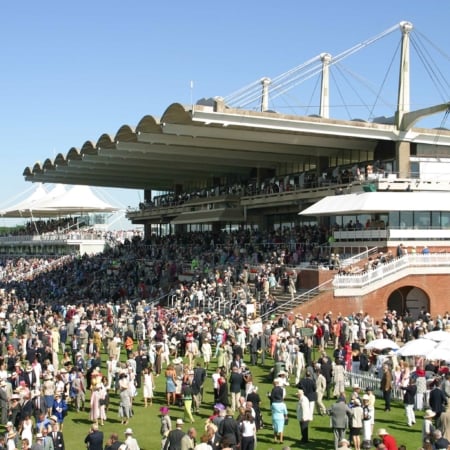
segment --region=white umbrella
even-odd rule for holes
[[[404,357],[411,356],[426,356],[438,345],[435,341],[428,339],[420,338],[413,340],[409,341],[403,346],[398,350],[396,354]]]
[[[450,333],[446,331],[442,330],[437,330],[426,333],[423,337],[423,338],[432,340],[436,342],[441,342],[450,339]]]
[[[450,361],[450,348],[446,347],[440,347],[439,345],[427,355],[427,359],[430,360],[442,360],[447,362],[448,364]]]
[[[377,350],[382,350],[387,349],[398,350],[399,348],[398,344],[393,341],[389,339],[382,338],[380,339],[375,339],[366,344],[364,348],[370,350],[376,349]]]

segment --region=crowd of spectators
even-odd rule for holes
[[[225,185],[219,185],[208,188],[202,188],[194,190],[190,192],[174,193],[167,193],[156,196],[150,201],[140,203],[139,208],[140,210],[156,207],[164,207],[177,206],[196,199],[203,199],[211,197],[230,196],[248,196],[278,194],[285,192],[291,192],[300,189],[308,189],[334,185],[340,185],[358,182],[368,179],[374,174],[384,174],[384,170],[380,168],[381,164],[378,160],[378,164],[367,164],[347,166],[343,167],[338,166],[327,168],[319,177],[316,170],[289,174],[279,177],[269,177],[261,181],[254,179],[245,180]]]
[[[438,386],[443,393],[448,386],[444,364],[431,364],[422,358],[411,367],[387,352],[371,353],[364,349],[365,344],[377,338],[389,338],[404,343],[431,330],[446,330],[450,322],[450,315],[432,317],[424,310],[416,321],[408,314],[401,317],[394,311],[386,311],[379,319],[360,312],[347,317],[331,312],[302,315],[290,313],[261,322],[247,307],[252,298],[271,309],[274,305],[273,288],[281,285],[286,268],[298,257],[299,246],[293,244],[299,233],[311,235],[320,231],[310,228],[263,236],[245,231],[215,236],[207,234],[158,238],[145,242],[139,236],[93,257],[74,257],[64,261],[44,259],[2,261],[3,273],[0,314],[1,351],[0,382],[1,423],[5,425],[10,422],[15,436],[31,441],[54,431],[56,439],[63,439],[65,411],[89,409],[93,434],[108,418],[109,395],[120,396],[120,417],[125,426],[133,417],[133,403],[137,390],[145,390],[147,402],[151,404],[155,388],[155,377],[164,377],[168,410],[183,405],[185,423],[199,420],[195,413],[207,402],[203,392],[206,369],[214,370],[214,412],[207,422],[202,442],[214,448],[240,446],[251,450],[264,423],[274,428],[274,440],[283,443],[285,422],[290,413],[283,405],[287,390],[294,384],[298,398],[296,417],[300,424],[302,443],[309,443],[313,414],[331,414],[336,449],[344,444],[348,422],[343,427],[334,415],[343,412],[353,418],[358,407],[373,407],[374,397],[354,386],[351,396],[345,395],[345,373],[371,373],[382,379],[385,373],[391,374],[393,382],[382,381],[392,392],[400,392],[410,384],[410,380],[425,374],[425,390],[414,395],[415,410],[426,410],[432,425],[424,428],[423,439],[436,442],[435,432],[438,428],[446,439],[450,439],[450,429],[444,425],[446,411],[435,411],[431,391]],[[246,352],[254,366],[272,360],[271,418],[262,416],[256,383],[251,377],[251,367],[243,363]],[[353,423],[349,439],[356,448],[361,448],[377,434],[383,439],[390,434],[385,428],[375,432],[376,423],[373,411],[370,415],[371,427]],[[232,298],[231,308],[226,313],[202,307],[199,298],[209,291]],[[172,429],[172,424],[160,434],[165,443],[179,438],[191,446],[196,437],[192,426],[185,434],[182,421]],[[55,263],[53,269],[24,280],[12,279],[7,273]],[[178,297],[173,307],[164,307],[152,302],[169,289]],[[189,261],[194,278],[184,282],[179,279],[182,269],[177,261]],[[241,248],[254,260],[257,271],[252,277]],[[249,250],[260,238],[267,249],[260,254]],[[325,408],[323,401],[334,399],[338,407]],[[29,417],[35,418],[31,435],[29,429]],[[102,362],[102,353],[108,354],[108,362]],[[119,357],[123,349],[127,355],[125,361]],[[258,294],[258,279],[264,281]],[[37,409],[38,403],[44,405],[44,410]],[[332,358],[326,351],[332,346]],[[390,401],[383,391],[384,402]]]

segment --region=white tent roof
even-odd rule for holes
[[[30,198],[24,202],[21,209],[16,206],[0,213],[4,217],[51,217],[94,212],[111,212],[120,209],[101,200],[94,194],[89,186],[75,186],[67,191],[64,186],[59,184],[44,196],[30,202]]]
[[[322,199],[299,213],[300,215],[323,216],[344,215],[378,213],[385,213],[391,211],[450,211],[450,192],[428,191],[415,191],[413,192],[365,192],[342,195],[329,196]]]
[[[48,194],[43,185],[44,184],[39,183],[36,188],[29,197],[12,206],[0,211],[0,216],[5,217],[20,217],[24,215],[29,216],[28,212],[33,206],[35,204],[46,197]]]

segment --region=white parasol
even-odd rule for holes
[[[383,350],[387,349],[398,350],[399,348],[398,344],[395,342],[389,339],[383,338],[379,338],[381,339],[375,339],[366,344],[364,348],[370,350],[376,349],[377,350]]]
[[[427,355],[427,359],[432,360],[445,360],[446,362],[450,362],[450,340],[446,340],[437,344],[437,346]]]
[[[423,338],[432,340],[436,342],[441,342],[450,339],[450,333],[446,331],[442,330],[435,330],[424,334]]]
[[[396,354],[404,357],[411,356],[426,356],[438,345],[435,341],[428,339],[420,338],[409,341],[403,346],[398,350]]]

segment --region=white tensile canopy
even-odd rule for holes
[[[414,191],[414,193],[408,192],[365,192],[342,195],[327,196],[299,213],[300,215],[321,216],[346,215],[378,213],[385,213],[391,211],[450,211],[450,192],[432,191]]]
[[[32,208],[34,204],[36,204],[41,200],[45,198],[48,194],[43,185],[39,184],[29,197],[12,206],[0,211],[0,216],[10,218],[23,217],[24,213],[28,216],[29,215],[25,213]]]
[[[38,187],[34,193],[27,199],[12,207],[0,212],[0,216],[5,217],[19,217],[34,218],[39,217],[43,218],[54,217],[61,217],[76,214],[100,212],[110,212],[117,211],[119,208],[106,203],[95,195],[89,186],[75,186],[67,190],[61,185],[56,185],[51,191],[42,195],[43,187]]]

